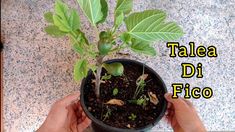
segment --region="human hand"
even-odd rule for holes
[[[80,94],[81,93],[75,93],[77,94],[72,94],[54,103],[46,119],[42,125],[37,131],[38,132],[81,132],[89,126],[91,122],[88,117],[87,118],[81,107],[80,102],[78,99]]]
[[[179,97],[178,99],[172,99],[172,94],[168,93],[167,92],[164,96],[168,102],[167,111],[168,112],[166,116],[166,117],[168,121],[171,125],[174,131],[175,132],[205,132],[206,130],[196,111],[191,102],[185,99]]]

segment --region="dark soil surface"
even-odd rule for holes
[[[124,75],[120,77],[116,77],[112,76],[112,78],[101,84],[101,95],[99,99],[96,98],[94,91],[95,84],[91,82],[94,77],[87,78],[87,82],[84,89],[85,104],[90,112],[91,112],[93,116],[107,124],[114,127],[121,128],[138,128],[143,127],[154,122],[158,116],[159,116],[163,106],[164,92],[163,88],[160,87],[156,78],[154,74],[150,73],[145,67],[145,74],[148,74],[148,78],[144,82],[148,82],[145,87],[143,92],[137,98],[145,94],[148,98],[148,92],[152,91],[152,93],[156,94],[159,101],[160,102],[156,105],[148,101],[148,103],[145,107],[134,104],[129,103],[128,100],[131,100],[134,94],[136,87],[136,81],[138,77],[142,75],[143,70],[143,66],[139,66],[128,64],[124,65]],[[124,106],[111,105],[105,104],[109,99],[119,99],[125,102]],[[118,93],[115,97],[113,94],[113,89],[118,87]],[[131,114],[135,114],[136,116],[135,121],[128,118]],[[107,114],[108,109],[111,110],[111,114],[105,119],[105,115]],[[106,72],[103,68],[102,74],[103,76]]]

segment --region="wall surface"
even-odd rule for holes
[[[71,48],[68,39],[64,38],[56,39],[49,36],[44,33],[43,28],[47,25],[43,19],[43,13],[53,8],[53,0],[1,0],[1,36],[4,41],[4,52],[3,57],[5,62],[3,66],[4,86],[4,130],[8,132],[31,132],[37,129],[45,119],[52,104],[57,100],[71,93],[78,91],[80,84],[73,81],[72,72],[74,62],[79,58]],[[208,130],[235,130],[235,88],[235,47],[234,43],[235,39],[235,0],[206,0],[202,1],[196,0],[135,0],[134,11],[141,11],[145,9],[160,9],[166,11],[168,15],[168,20],[173,20],[179,23],[183,28],[185,33],[184,37],[179,40],[180,44],[189,47],[188,43],[193,40],[197,46],[202,44],[207,47],[213,45],[217,47],[218,57],[214,58],[205,57],[203,58],[195,57],[197,58],[169,58],[169,50],[166,46],[166,42],[156,42],[155,45],[158,55],[155,57],[144,57],[131,52],[129,57],[121,56],[115,56],[118,58],[130,58],[144,62],[158,72],[165,82],[169,91],[172,91],[171,84],[175,82],[189,83],[193,87],[198,87],[203,88],[208,86],[212,88],[214,92],[213,98],[207,100],[202,98],[197,100],[192,100],[200,116]],[[201,79],[192,78],[188,79],[181,79],[181,68],[180,64],[184,62],[188,62],[196,65],[200,61],[203,65],[203,71],[204,77]],[[112,10],[109,13],[108,21],[98,28],[101,30],[111,26],[113,22],[113,9],[115,6],[115,0],[109,0],[109,5]],[[90,35],[89,40],[94,40],[92,29],[85,17],[81,15],[83,31]],[[157,131],[172,130],[163,120],[151,131]],[[75,4],[75,0],[66,0],[68,4],[78,8]],[[127,49],[124,53],[130,52]]]

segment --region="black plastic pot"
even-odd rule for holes
[[[167,107],[167,102],[164,98],[163,102],[163,106],[160,114],[155,120],[155,122],[144,127],[133,130],[134,129],[128,129],[116,128],[103,123],[103,122],[97,119],[90,113],[85,105],[84,94],[84,88],[87,83],[86,77],[85,79],[83,79],[80,90],[81,92],[80,96],[81,105],[85,113],[92,121],[92,127],[95,132],[128,132],[145,131],[149,130],[159,122],[164,115]],[[123,64],[131,63],[131,64],[143,66],[143,63],[134,60],[124,59],[113,59],[105,62],[106,63],[110,63],[119,62]],[[154,74],[157,79],[158,82],[156,82],[163,90],[166,94],[167,90],[165,84],[161,78],[154,70],[149,67],[145,65],[145,69],[146,68]],[[87,77],[90,77],[92,74],[92,72],[90,70]]]

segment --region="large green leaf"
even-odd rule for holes
[[[46,27],[44,28],[46,29],[44,29],[47,34],[52,36],[55,37],[60,37],[65,35],[67,33],[60,31],[58,27],[54,25],[50,25]]]
[[[150,41],[163,40],[168,41],[175,40],[179,38],[183,35],[183,31],[182,30],[177,24],[172,22],[166,23],[164,21],[166,15],[163,11],[157,10],[146,10],[146,11],[135,13],[132,14],[127,17],[125,21],[128,32],[132,37],[146,41]]]
[[[80,7],[88,18],[91,23],[91,24],[95,26],[97,23],[103,19],[103,14],[101,10],[102,6],[101,8],[101,1],[99,0],[77,0],[78,4],[79,2]]]
[[[75,63],[74,70],[74,78],[76,81],[80,80],[85,77],[87,76],[88,68],[88,64],[87,60],[83,59],[81,60],[80,60]]]
[[[103,23],[106,19],[108,15],[108,5],[106,0],[101,0],[101,11],[103,14],[103,16],[101,20],[96,23]]]
[[[155,56],[156,54],[156,52],[154,48],[150,46],[151,45],[147,42],[137,40],[133,39],[132,41],[131,48],[134,52],[141,53],[148,55]]]
[[[104,63],[103,66],[109,74],[110,74],[114,76],[121,76],[123,74],[124,68],[122,64],[117,62],[109,64]]]
[[[125,14],[129,14],[127,13],[131,12],[133,5],[133,0],[117,0],[117,4],[115,10],[115,15],[122,13]]]
[[[53,23],[53,13],[51,12],[46,12],[44,15],[45,20],[49,23]]]

